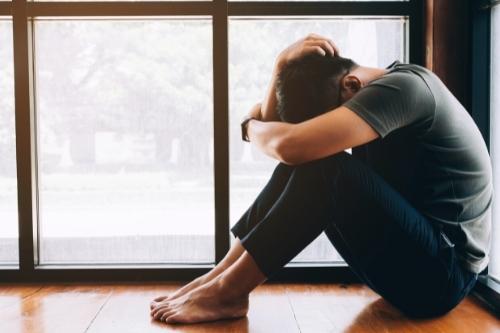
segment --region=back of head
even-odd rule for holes
[[[340,96],[340,81],[344,75],[348,73],[358,65],[350,59],[339,57],[324,56],[317,54],[312,54],[289,63],[281,72],[277,81],[276,91],[278,100],[277,111],[282,121],[293,123],[298,123],[319,115],[339,106]]]

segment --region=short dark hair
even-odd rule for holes
[[[277,111],[282,121],[293,123],[298,123],[319,115],[338,105],[340,86],[340,81],[342,77],[358,66],[353,60],[347,58],[339,57],[324,56],[317,54],[313,54],[291,62],[285,66],[279,75],[277,80],[276,91],[278,103],[277,106]]]

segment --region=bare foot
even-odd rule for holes
[[[175,299],[162,301],[150,312],[155,320],[164,321],[167,323],[195,323],[242,317],[246,315],[248,311],[248,295],[235,297],[229,294],[230,290],[221,283],[219,278],[217,278]]]
[[[151,310],[155,308],[157,306],[162,302],[168,300],[172,300],[181,296],[182,296],[192,290],[210,281],[208,274],[199,277],[195,279],[189,283],[178,289],[174,292],[168,295],[162,296],[160,296],[154,299],[150,304],[150,306]]]

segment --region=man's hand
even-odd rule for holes
[[[289,62],[300,58],[306,55],[317,53],[326,56],[339,56],[339,51],[335,44],[331,40],[316,34],[311,34],[292,44],[280,53],[276,60],[271,79],[265,98],[262,102],[261,111],[261,121],[281,121],[276,111],[277,104],[276,87],[278,77],[282,70]]]
[[[252,107],[250,111],[245,118],[254,118],[258,120],[262,120],[261,107],[262,104],[260,102]]]
[[[259,104],[254,105],[248,114],[242,118],[241,124],[242,138],[243,141],[249,141],[248,134],[248,128],[249,122],[253,119],[261,121],[262,119],[261,107],[261,103],[257,103]]]
[[[292,61],[303,57],[310,54],[319,54],[325,56],[339,56],[339,50],[332,40],[329,39],[316,34],[310,34],[304,38],[299,40],[288,47],[280,53],[276,61],[276,69],[279,73],[282,68]]]

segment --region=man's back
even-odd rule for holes
[[[433,73],[420,66],[395,63],[388,68],[387,74],[369,84],[344,105],[366,120],[380,135],[381,139],[355,149],[355,154],[364,160],[370,165],[411,203],[437,226],[441,227],[455,245],[465,267],[474,272],[479,272],[487,266],[490,229],[489,215],[492,193],[490,160],[483,138],[469,114],[444,85]]]

